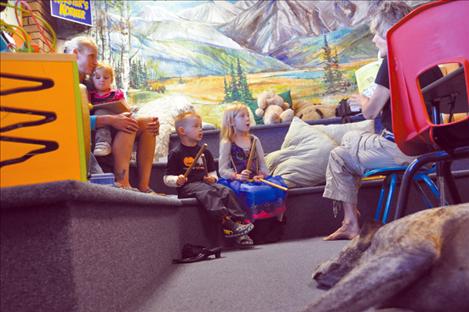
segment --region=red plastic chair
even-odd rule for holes
[[[461,202],[450,169],[452,160],[469,156],[469,116],[459,121],[440,124],[439,113],[469,112],[468,92],[469,88],[469,2],[444,0],[426,4],[414,10],[390,29],[387,35],[393,129],[396,143],[405,154],[413,156],[420,155],[407,169],[402,182],[395,215],[398,219],[404,211],[409,191],[409,182],[420,167],[429,162],[441,161],[439,173],[444,176],[454,202]],[[458,63],[463,66],[453,73],[435,82],[421,90],[418,80],[419,75],[437,64]],[[431,107],[431,114],[427,111],[427,106]]]

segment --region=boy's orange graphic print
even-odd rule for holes
[[[194,160],[194,158],[190,156],[188,157],[184,157],[183,162],[186,167],[190,167],[192,164]]]

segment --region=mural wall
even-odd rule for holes
[[[274,0],[250,1],[137,1],[104,0],[93,2],[94,26],[90,32],[99,46],[100,58],[113,65],[117,73],[117,86],[128,91],[130,102],[136,105],[157,105],[173,95],[183,95],[193,104],[206,122],[219,125],[220,113],[227,104],[234,101],[244,102],[254,110],[257,105],[256,98],[260,93],[269,90],[279,93],[290,91],[294,107],[300,103],[311,105],[335,105],[342,97],[356,91],[354,72],[359,67],[376,59],[377,51],[372,42],[367,23],[381,1],[359,1],[347,0],[325,1],[280,1]],[[414,4],[420,1],[408,1]]]

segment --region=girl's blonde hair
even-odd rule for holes
[[[101,63],[98,63],[93,72],[92,76],[94,76],[94,73],[98,70],[103,70],[107,72],[111,75],[111,82],[115,81],[114,80],[114,71],[112,67],[108,64],[104,63],[99,62]]]
[[[231,142],[233,141],[233,137],[235,133],[234,124],[234,120],[237,115],[244,109],[249,115],[249,110],[247,106],[238,102],[227,107],[224,111],[223,117],[221,125],[221,130],[220,132],[221,140],[227,140]]]

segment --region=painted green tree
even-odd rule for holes
[[[144,62],[139,59],[135,59],[137,60],[132,60],[131,64],[130,79],[130,87],[134,88],[135,89],[143,89],[147,87],[148,73],[148,72],[144,63]]]
[[[231,102],[233,101],[237,101],[241,100],[239,91],[238,86],[238,77],[236,77],[236,72],[235,74],[233,63],[231,63],[230,66],[231,81],[230,86],[230,98]]]
[[[231,99],[232,97],[230,87],[228,85],[227,80],[225,75],[224,78],[224,94],[225,94],[224,98],[224,102],[229,102],[233,101]]]
[[[236,72],[233,63],[230,63],[230,78],[228,82],[226,75],[224,78],[224,92],[225,94],[224,101],[230,103],[228,102],[240,101],[245,103],[248,101],[253,99],[251,92],[248,85],[246,74],[241,65],[239,58],[236,58]]]
[[[237,62],[238,88],[240,95],[241,98],[245,100],[249,100],[253,98],[248,86],[247,79],[246,75],[241,67],[239,58],[237,58]]]
[[[325,86],[326,90],[325,94],[331,94],[347,90],[348,86],[350,86],[350,82],[345,80],[340,69],[338,56],[337,49],[332,50],[328,43],[326,34],[324,36],[324,45],[322,48],[322,58],[324,61],[324,68],[323,66],[324,73],[323,82]]]
[[[241,65],[240,59],[236,57],[236,71],[235,71],[233,62],[230,63],[229,79],[228,80],[225,74],[224,79],[224,102],[227,103],[238,101],[247,105],[254,115],[256,123],[258,124],[262,123],[262,118],[255,116],[255,111],[257,108],[257,102],[253,97],[248,85],[247,76],[244,70]]]

